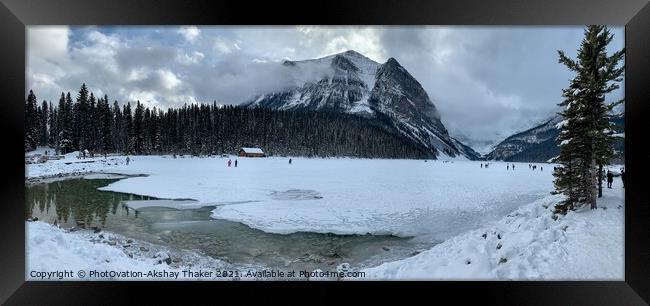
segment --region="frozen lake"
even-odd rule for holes
[[[528,164],[516,164],[515,170],[506,167],[506,163],[491,163],[489,168],[481,168],[481,162],[457,161],[353,159],[318,159],[294,158],[291,166],[286,158],[238,158],[238,167],[227,167],[227,158],[167,158],[135,156],[129,166],[123,165],[111,168],[111,172],[149,175],[121,180],[99,189],[172,199],[193,199],[206,206],[216,206],[212,213],[213,218],[239,222],[266,232],[284,234],[303,232],[346,234],[388,234],[406,237],[414,236],[439,241],[501,217],[520,206],[548,195],[552,188],[552,165],[541,163],[535,171],[529,169]],[[548,168],[540,172],[539,166]]]
[[[92,172],[109,174],[91,174],[81,178],[38,185],[47,187],[30,191],[39,200],[27,205],[31,212],[42,220],[52,222],[52,216],[67,215],[74,221],[80,217],[107,230],[131,237],[180,249],[197,250],[206,255],[238,265],[249,264],[287,269],[328,269],[346,261],[356,268],[370,267],[412,256],[454,236],[495,222],[521,206],[548,196],[552,188],[552,165],[540,164],[535,172],[525,164],[519,164],[491,163],[488,168],[480,167],[482,162],[460,161],[353,159],[320,159],[294,158],[290,165],[287,158],[174,158],[170,156],[132,156],[128,166],[118,156],[90,163],[68,164],[51,162],[29,166],[28,176],[56,173]],[[228,159],[238,160],[238,167],[227,167]],[[140,176],[122,177],[115,174]],[[43,195],[50,199],[44,202]]]

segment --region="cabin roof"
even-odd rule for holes
[[[243,147],[239,150],[243,150],[246,153],[251,153],[264,154],[263,150],[259,148]]]

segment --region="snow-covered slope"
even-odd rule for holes
[[[486,159],[491,160],[515,161],[528,162],[544,162],[558,155],[559,149],[554,142],[560,131],[555,127],[562,119],[559,115],[553,117],[540,125],[534,127],[525,131],[515,134],[507,138],[494,147],[492,151],[486,155]]]
[[[398,132],[416,143],[424,146],[437,156],[457,157],[462,156],[473,160],[481,156],[470,148],[451,138],[447,130],[440,120],[440,114],[426,92],[415,78],[393,58],[389,58],[384,64],[380,64],[354,51],[350,50],[345,52],[317,59],[301,61],[286,61],[282,64],[291,68],[294,75],[293,82],[282,91],[263,94],[244,104],[250,107],[265,107],[284,110],[309,110],[343,112],[377,119],[389,126],[396,128]],[[315,70],[322,76],[315,82],[302,76],[308,75],[312,76]]]
[[[561,116],[556,115],[543,123],[525,131],[513,135],[507,138],[494,147],[492,151],[484,156],[489,160],[496,160],[520,162],[546,162],[556,157],[559,153],[559,148],[555,140],[559,134],[559,130],[557,126],[562,120]],[[622,163],[624,159],[624,140],[622,138],[613,145],[616,152],[613,163]],[[624,133],[624,114],[618,114],[611,119],[615,126],[615,131],[619,133]]]
[[[555,220],[552,213],[554,204],[561,200],[562,196],[551,195],[522,207],[491,225],[456,236],[412,257],[363,270],[369,279],[429,280],[622,280],[624,276],[624,204],[623,191],[620,180],[616,180],[613,189],[605,189],[603,198],[598,201],[599,209],[593,210],[587,209],[569,213]]]

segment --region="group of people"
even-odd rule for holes
[[[231,167],[233,164],[233,162],[230,158],[227,163],[227,167]],[[238,165],[238,161],[236,158],[234,162],[234,167],[237,167]],[[292,159],[290,158],[288,162],[290,163],[288,164],[292,164]],[[128,165],[128,162],[127,163]]]
[[[511,163],[507,163],[506,168],[508,170],[513,169],[511,170],[515,170],[515,165],[514,163],[510,164]],[[488,168],[490,164],[491,163],[481,163],[480,166],[482,168]],[[534,170],[538,169],[537,168],[537,165],[529,164],[529,169]],[[543,171],[543,167],[540,166],[540,171]]]

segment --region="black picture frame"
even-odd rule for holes
[[[7,161],[4,165],[3,208],[0,218],[0,302],[10,304],[109,304],[141,301],[149,304],[160,297],[167,301],[169,295],[185,297],[185,302],[195,298],[209,297],[212,304],[222,303],[228,297],[248,303],[305,303],[318,302],[335,303],[357,299],[361,301],[396,299],[403,302],[417,294],[431,302],[474,300],[486,304],[527,304],[594,305],[607,304],[642,305],[650,302],[650,202],[641,187],[649,169],[642,157],[649,157],[642,145],[647,138],[643,131],[647,127],[650,69],[650,6],[647,0],[601,1],[576,0],[528,1],[507,0],[493,1],[470,0],[452,1],[376,1],[369,0],[347,1],[338,0],[303,2],[269,1],[256,3],[244,1],[216,1],[52,0],[1,0],[0,11],[2,97],[3,109],[0,122],[4,155]],[[625,190],[625,281],[582,281],[406,282],[293,282],[289,283],[269,282],[25,282],[25,250],[23,138],[24,124],[26,25],[179,25],[183,24],[206,25],[272,25],[305,24],[328,25],[581,25],[592,24],[625,25],[626,65],[625,88],[626,172],[629,178]],[[296,297],[307,290],[314,291],[307,297]]]

